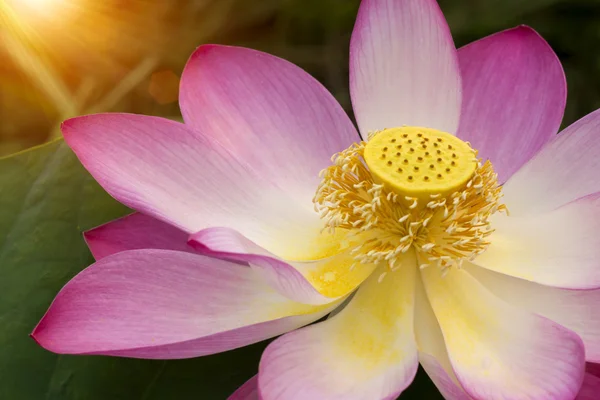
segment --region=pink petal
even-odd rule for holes
[[[483,269],[470,264],[466,269],[489,290],[497,296],[516,307],[522,308],[545,317],[577,333],[584,342],[586,354],[586,360],[600,363],[600,289],[592,290],[566,290],[540,285]]]
[[[490,292],[464,269],[452,268],[442,277],[442,270],[432,266],[422,270],[424,286],[445,340],[446,347],[452,366],[461,385],[468,394],[476,399],[495,400],[518,399],[539,400],[571,400],[576,396],[583,380],[585,360],[584,346],[580,338],[573,332],[547,319],[506,303]]]
[[[179,123],[161,118],[124,114],[98,114],[67,120],[62,127],[65,139],[94,178],[117,200],[143,213],[173,225],[189,233],[211,226],[227,226],[238,230],[251,239],[275,251],[279,246],[274,239],[284,238],[293,233],[297,236],[308,229],[311,233],[323,226],[309,199],[314,193],[314,188],[300,197],[292,191],[286,192],[266,176],[238,159],[221,145],[209,141],[199,133]]]
[[[463,84],[463,98],[461,119],[457,136],[473,145],[481,157],[492,161],[502,183],[542,148],[559,130],[566,102],[566,82],[563,69],[556,55],[545,40],[530,27],[521,26],[486,37],[462,48],[458,52]]]
[[[522,167],[504,186],[505,201],[512,215],[516,216],[525,214],[542,213],[554,209],[574,200],[596,192],[600,192],[600,151],[600,109],[576,122],[562,132],[542,149],[536,156]]]
[[[591,374],[595,376],[600,378],[600,364],[598,363],[592,363],[588,362],[586,365],[586,372]]]
[[[461,84],[457,55],[447,23],[435,0],[362,0],[351,41],[350,56],[350,89],[355,113],[360,130],[366,139],[367,132],[406,125],[429,127],[452,133],[456,132],[459,121],[461,102]]]
[[[252,242],[233,230],[225,228],[210,228],[192,235],[189,242],[198,252],[211,256],[250,264],[262,277],[266,281],[281,294],[297,302],[316,305],[330,303],[348,295],[371,274],[374,266],[365,265],[355,268],[350,268],[356,261],[345,252],[337,254],[339,250],[335,250],[332,256],[311,261],[299,262],[291,262],[283,260]],[[328,272],[334,273],[333,277],[325,282],[321,279],[316,279],[314,272],[320,272],[319,276]]]
[[[61,290],[32,335],[39,344],[51,351],[63,354],[99,354],[140,358],[172,359],[193,357],[220,352],[257,342],[303,326],[327,314],[332,307],[313,307],[291,302],[266,285],[253,270],[245,266],[189,253],[166,250],[131,250],[103,258],[76,276]]]
[[[499,216],[491,222],[495,231],[487,238],[491,243],[487,250],[473,261],[477,265],[501,273],[549,286],[572,289],[589,289],[600,288],[600,203],[600,192],[585,197],[547,213],[522,217]]]
[[[600,378],[589,373],[586,373],[582,386],[575,400],[598,400],[600,393]]]
[[[310,200],[319,181],[318,174],[320,170],[331,164],[330,157],[360,139],[352,123],[334,97],[317,81],[300,68],[280,58],[251,49],[213,45],[201,46],[191,57],[182,75],[180,98],[180,105],[185,122],[199,130],[209,141],[223,143],[237,159],[247,164],[256,171],[276,181],[279,185],[293,192],[308,191]]]
[[[332,318],[281,337],[269,345],[263,354],[259,370],[259,389],[263,400],[280,399],[293,400],[334,399],[395,399],[412,381],[418,366],[417,351],[413,333],[414,286],[416,271],[416,262],[412,256],[404,266],[394,273],[388,273],[379,284],[377,272],[363,284],[348,305]]]
[[[97,260],[118,252],[137,249],[161,249],[194,252],[193,248],[187,244],[188,234],[166,223],[139,213],[134,213],[85,232],[84,237],[95,259]]]
[[[227,400],[260,400],[258,389],[258,375],[255,375],[246,382],[231,395]]]
[[[435,357],[425,353],[419,353],[419,360],[422,367],[427,373],[443,396],[445,400],[473,400],[462,388],[459,383],[454,381],[450,376],[447,370],[440,364]]]

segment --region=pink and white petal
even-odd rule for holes
[[[131,250],[103,258],[76,276],[61,290],[32,334],[33,338],[45,349],[62,354],[97,354],[143,358],[168,359],[195,357],[229,350],[273,337],[315,321],[328,313],[335,304],[318,307],[304,305],[290,301],[265,284],[253,270],[245,266],[190,253],[167,250]]]
[[[255,375],[246,382],[235,391],[227,400],[260,400],[258,388],[258,375]]]
[[[180,96],[180,105],[185,122],[199,130],[208,140],[223,143],[237,159],[246,163],[260,173],[273,178],[286,190],[297,191],[304,189],[310,200],[319,181],[318,173],[331,163],[330,157],[360,139],[350,119],[336,100],[318,81],[298,67],[285,60],[259,51],[238,47],[207,45],[198,48],[188,61],[182,76]]]
[[[226,226],[236,229],[251,239],[275,251],[288,234],[313,235],[322,225],[310,202],[298,203],[301,199],[292,192],[285,192],[266,176],[238,159],[221,145],[209,141],[199,133],[182,124],[161,118],[126,114],[97,114],[71,119],[62,124],[62,129],[66,141],[89,172],[116,199],[134,209],[175,226],[189,234],[211,226]]]
[[[575,400],[597,400],[600,395],[600,378],[589,373],[586,373],[582,386]]]
[[[558,58],[546,41],[534,30],[524,25],[486,37],[459,49],[458,54],[462,77],[463,89],[462,112],[457,136],[472,144],[482,158],[491,160],[499,177],[500,182],[504,182],[539,151],[559,130],[566,102],[566,82],[563,69]]]
[[[444,398],[446,400],[473,400],[461,387],[453,373],[451,375],[448,369],[441,364],[435,357],[425,353],[419,353],[419,360],[421,365],[433,382]]]
[[[99,260],[112,254],[128,250],[143,249],[161,249],[194,252],[193,248],[187,244],[188,234],[171,225],[140,213],[134,213],[84,232],[84,238],[95,259]]]
[[[520,307],[545,317],[573,331],[579,335],[585,344],[586,360],[594,362],[600,362],[600,305],[600,289],[592,290],[571,290],[559,289],[541,285],[483,269],[468,263],[465,268],[493,294],[516,307]]]
[[[503,188],[504,200],[513,216],[547,212],[577,199],[600,191],[600,174],[597,173],[600,168],[600,109],[574,123],[558,135],[506,182]]]
[[[429,376],[446,400],[469,400],[471,399],[462,388],[455,375],[450,362],[441,330],[426,295],[421,279],[418,279],[416,290],[415,323],[415,335],[418,347],[420,364]]]
[[[354,266],[356,262],[347,249],[340,248],[341,243],[340,238],[335,235],[329,235],[325,230],[320,240],[313,242],[313,249],[307,249],[307,254],[311,253],[315,256],[313,261],[294,262],[284,260],[257,245],[235,231],[227,228],[210,228],[191,235],[189,241],[190,245],[202,254],[250,264],[262,277],[266,281],[281,294],[297,302],[316,305],[329,303],[348,295],[356,289],[374,270],[374,266],[361,264]]]
[[[545,318],[509,305],[490,292],[464,269],[452,268],[443,277],[440,269],[431,266],[422,271],[423,279],[430,303],[441,328],[450,360],[457,377],[465,391],[475,399],[496,400],[519,399],[540,400],[552,399],[563,400],[575,398],[583,381],[585,362],[584,346],[580,338],[573,332]]]
[[[418,366],[418,360],[413,328],[414,291],[416,268],[415,256],[409,255],[400,270],[388,273],[379,283],[379,272],[372,275],[360,288],[349,304],[334,317],[322,322],[285,335],[269,345],[263,354],[259,369],[259,389],[263,400],[280,399],[292,400],[307,399],[337,399],[352,400],[394,399],[412,382]]]
[[[461,81],[456,50],[446,21],[435,0],[362,0],[351,40],[350,51],[350,88],[353,106],[360,131],[365,139],[368,132],[405,125],[434,128],[454,134],[458,128],[461,104]]]
[[[600,192],[584,197],[548,213],[519,218],[500,215],[492,220],[492,225],[495,230],[488,238],[491,243],[487,250],[473,261],[477,265],[501,273],[545,285],[571,289],[591,289],[600,288]]]

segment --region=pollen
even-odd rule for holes
[[[321,182],[313,200],[316,209],[330,231],[347,230],[353,244],[351,252],[357,264],[385,264],[391,272],[400,268],[401,255],[414,248],[421,269],[434,264],[444,271],[453,267],[460,268],[465,260],[472,260],[489,246],[487,238],[493,231],[488,217],[507,208],[501,203],[502,192],[492,165],[489,161],[483,162],[469,144],[449,134],[431,129],[415,127],[401,127],[371,133],[368,142],[356,143],[332,157],[333,164],[321,172]],[[383,157],[386,147],[397,149],[402,154],[389,158]],[[435,150],[427,151],[431,145]]]

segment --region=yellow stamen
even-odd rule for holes
[[[487,219],[490,215],[506,208],[500,202],[501,188],[490,162],[481,163],[475,150],[467,143],[449,134],[425,128],[403,127],[376,132],[369,137],[370,141],[355,144],[333,157],[334,164],[321,172],[322,181],[314,198],[315,207],[332,231],[343,230],[355,235],[358,243],[350,252],[358,263],[367,264],[386,263],[391,271],[398,269],[401,255],[412,248],[416,249],[421,269],[433,263],[443,270],[453,266],[460,266],[464,260],[471,259],[485,250],[489,244],[485,239],[493,231]]]

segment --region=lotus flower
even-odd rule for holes
[[[237,396],[259,396],[263,399],[393,399],[411,383],[420,363],[447,399],[575,399],[583,385],[586,362],[600,362],[600,174],[600,111],[592,113],[557,135],[565,105],[566,89],[563,68],[547,43],[529,27],[519,27],[493,35],[456,50],[442,13],[434,0],[363,0],[353,34],[350,51],[350,90],[359,132],[335,100],[315,79],[286,61],[258,51],[226,46],[201,46],[191,57],[182,76],[180,104],[185,124],[154,117],[123,114],[90,115],[68,120],[61,127],[67,142],[90,173],[113,197],[139,212],[85,233],[97,262],[79,274],[62,289],[33,333],[37,342],[52,352],[164,359],[195,357],[236,348],[289,332],[272,342],[263,353],[258,375]],[[303,327],[327,315],[326,321]]]

